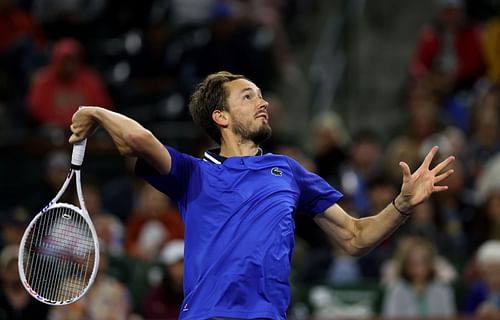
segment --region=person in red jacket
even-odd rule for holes
[[[110,108],[112,103],[104,84],[97,72],[84,64],[81,60],[83,51],[79,43],[71,38],[63,38],[54,45],[50,64],[37,73],[31,83],[28,96],[28,107],[30,115],[35,122],[41,126],[49,126],[67,129],[71,123],[73,113],[82,105],[100,105]]]
[[[412,79],[417,80],[436,72],[447,79],[446,91],[453,91],[462,88],[471,86],[477,78],[483,74],[485,69],[482,47],[481,31],[478,25],[470,22],[466,18],[464,6],[462,0],[439,0],[439,8],[433,24],[424,26],[419,36],[410,66],[410,75]]]

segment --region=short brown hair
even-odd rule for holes
[[[224,87],[224,83],[240,79],[247,79],[242,75],[238,75],[225,71],[218,72],[208,75],[202,82],[198,84],[194,92],[191,97],[189,104],[189,109],[194,122],[205,130],[206,133],[215,141],[220,144],[221,140],[219,128],[212,119],[212,113],[216,110],[228,110],[227,99],[229,94]]]
[[[426,252],[428,256],[429,272],[427,280],[430,282],[437,277],[435,263],[437,256],[436,249],[432,242],[428,239],[423,237],[416,237],[413,239],[407,239],[407,241],[401,240],[396,251],[396,257],[395,257],[399,272],[400,277],[408,283],[412,283],[413,281],[412,277],[408,269],[410,261],[410,254],[414,251],[415,247],[420,247]]]

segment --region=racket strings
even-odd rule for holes
[[[87,289],[95,260],[95,247],[90,228],[84,218],[72,209],[67,207],[58,207],[49,210],[38,219],[30,231],[24,249],[25,261],[24,270],[28,284],[39,295],[49,300],[56,301],[64,301],[80,296]]]

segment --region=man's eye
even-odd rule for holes
[[[251,96],[248,94],[244,96],[244,99],[248,99],[247,100],[251,99]]]

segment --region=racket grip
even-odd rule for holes
[[[78,168],[80,167],[83,161],[84,157],[87,140],[88,139],[85,139],[75,143],[73,147],[71,162],[71,165]]]

